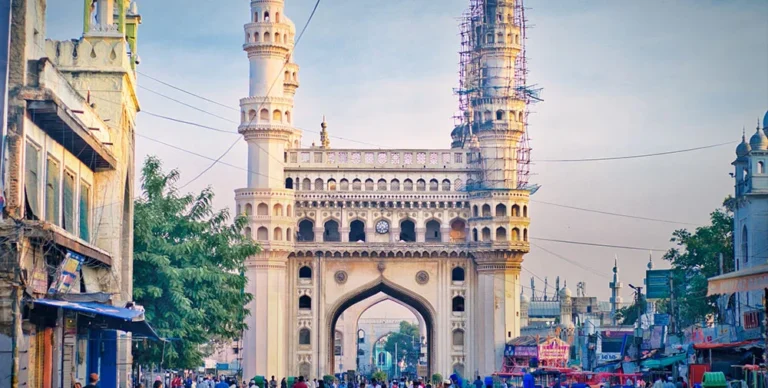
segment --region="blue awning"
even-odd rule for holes
[[[162,340],[159,336],[144,318],[144,312],[141,310],[124,308],[91,302],[75,302],[47,299],[36,299],[32,301],[35,305],[39,305],[56,308],[60,308],[78,312],[88,316],[97,317],[101,319],[109,329],[114,329],[141,335],[154,340]]]

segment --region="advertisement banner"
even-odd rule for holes
[[[569,355],[569,350],[570,346],[566,343],[560,341],[553,339],[539,346],[539,360],[567,360]]]
[[[85,258],[79,254],[69,251],[68,251],[57,272],[56,280],[51,286],[48,291],[49,294],[64,293],[68,293],[77,280],[79,275],[81,265]]]
[[[538,357],[538,348],[535,346],[525,346],[505,345],[505,356],[512,357]]]

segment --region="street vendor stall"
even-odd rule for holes
[[[570,344],[555,337],[521,336],[508,342],[505,348],[504,361],[501,373],[508,373],[519,372],[523,369],[527,368],[531,365],[545,367],[566,368],[568,363],[570,350]]]

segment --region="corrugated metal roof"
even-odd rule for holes
[[[529,317],[560,317],[560,302],[556,301],[530,301],[528,313]]]

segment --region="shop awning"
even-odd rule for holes
[[[642,361],[641,365],[645,368],[653,369],[664,368],[668,366],[673,365],[678,362],[683,362],[686,358],[686,353],[681,353],[679,354],[659,359],[647,359]]]
[[[757,340],[749,340],[751,341],[746,341],[726,343],[702,343],[694,344],[694,349],[698,350],[707,349],[718,349],[733,348],[742,347],[758,342]]]
[[[765,264],[713,277],[708,279],[708,296],[723,294],[729,294],[737,292],[752,291],[762,290],[768,287],[768,264]]]
[[[109,329],[119,330],[146,337],[153,340],[162,340],[159,336],[144,318],[144,312],[140,310],[117,307],[93,302],[75,302],[47,299],[35,299],[33,302],[35,306],[40,305],[48,307],[65,309],[73,311],[89,316],[100,319],[105,325]]]

